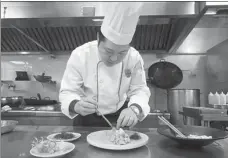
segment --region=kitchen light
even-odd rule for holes
[[[216,11],[214,10],[210,10],[206,12],[206,15],[216,15]]]
[[[91,19],[95,22],[102,22],[104,20],[102,19]]]
[[[27,64],[25,62],[21,61],[9,61],[14,64],[18,64],[20,65]]]
[[[20,54],[30,54],[30,52],[20,52]]]

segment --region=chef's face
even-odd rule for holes
[[[99,41],[98,48],[101,59],[107,66],[112,66],[119,63],[123,61],[124,58],[127,54],[130,47],[129,45],[117,45],[105,38],[101,40],[99,40],[99,35],[98,36],[98,41]]]

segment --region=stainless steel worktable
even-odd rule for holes
[[[142,132],[148,135],[150,139],[147,145],[143,147],[134,150],[124,151],[112,151],[100,149],[90,146],[86,141],[86,136],[93,131],[102,130],[108,128],[101,128],[93,127],[89,128],[85,127],[59,126],[17,126],[15,130],[11,133],[3,134],[1,138],[1,158],[31,158],[33,157],[29,152],[31,148],[31,142],[35,136],[36,137],[46,136],[51,133],[55,132],[64,131],[73,131],[81,133],[82,137],[72,143],[74,143],[76,147],[73,151],[63,158],[123,158],[184,158],[228,158],[228,140],[224,140],[218,141],[219,145],[213,144],[210,145],[201,149],[189,149],[178,146],[176,143],[158,134],[154,128],[143,128],[133,129]]]

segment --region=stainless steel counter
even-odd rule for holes
[[[1,115],[4,116],[54,116],[67,117],[60,111],[40,111],[24,110],[13,110],[6,112],[2,112]],[[147,115],[152,116],[164,116],[168,117],[171,115],[168,113],[163,113],[159,112],[161,113],[150,113]]]
[[[39,111],[13,110],[11,111],[2,113],[1,116],[2,120],[15,120],[19,121],[19,125],[47,125],[54,126],[61,125],[72,126],[73,124],[73,120],[67,117],[59,111]],[[143,121],[137,124],[137,127],[153,128],[157,128],[160,124],[160,120],[158,120],[157,116],[163,116],[168,119],[170,118],[170,114],[168,113],[150,113]]]
[[[200,149],[195,149],[185,148],[176,144],[177,143],[165,137],[158,134],[154,128],[134,128],[133,130],[141,132],[147,134],[149,137],[149,141],[146,146],[137,149],[126,151],[119,151],[103,150],[92,146],[87,143],[86,138],[88,134],[95,131],[104,130],[109,128],[78,127],[68,126],[17,126],[13,132],[1,135],[1,158],[34,158],[29,152],[31,148],[31,143],[34,137],[44,137],[55,132],[66,131],[72,131],[77,132],[82,134],[81,138],[71,143],[75,144],[75,149],[70,153],[62,157],[65,158],[126,158],[228,158],[228,143],[227,139],[218,141],[219,145],[212,144]]]

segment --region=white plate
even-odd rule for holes
[[[48,158],[59,157],[67,154],[74,150],[75,146],[74,144],[67,142],[56,142],[60,149],[61,150],[52,154],[40,153],[34,148],[33,148],[30,150],[30,154],[36,157]]]
[[[132,140],[131,138],[131,142],[125,145],[117,145],[112,143],[109,138],[110,136],[110,130],[101,130],[103,131],[99,131],[91,133],[87,136],[87,142],[91,145],[99,148],[113,150],[128,150],[138,148],[143,146],[146,145],[149,139],[149,137],[143,133],[137,132],[141,137],[141,139],[137,140]],[[133,132],[131,131],[124,131],[129,134],[133,134]]]
[[[55,133],[48,136],[47,137],[48,140],[55,141],[59,142],[60,141],[68,142],[73,141],[81,137],[81,134],[80,133],[68,132],[66,133],[70,133],[74,135],[74,137],[70,139],[57,139],[54,137],[58,134],[61,134],[59,133]]]

